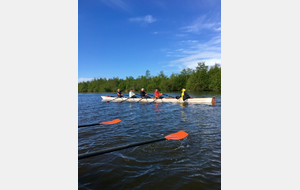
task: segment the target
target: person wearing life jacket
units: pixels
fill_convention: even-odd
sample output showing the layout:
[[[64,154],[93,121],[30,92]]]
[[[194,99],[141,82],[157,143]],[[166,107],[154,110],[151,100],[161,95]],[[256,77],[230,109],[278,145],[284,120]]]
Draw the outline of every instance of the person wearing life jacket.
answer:
[[[160,93],[159,93],[157,88],[156,87],[154,94],[156,99],[161,99],[164,98],[160,96],[164,94]]]
[[[186,92],[185,91],[187,90],[183,89],[182,90],[181,97],[177,98],[179,96],[175,97],[179,100],[182,99],[184,102],[185,100],[190,98],[189,94]]]

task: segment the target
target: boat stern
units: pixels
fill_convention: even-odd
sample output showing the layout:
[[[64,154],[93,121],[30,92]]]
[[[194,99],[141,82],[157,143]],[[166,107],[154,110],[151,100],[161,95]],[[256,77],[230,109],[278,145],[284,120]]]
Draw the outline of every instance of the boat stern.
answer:
[[[212,99],[212,103],[215,104],[216,103],[215,98],[213,95]]]

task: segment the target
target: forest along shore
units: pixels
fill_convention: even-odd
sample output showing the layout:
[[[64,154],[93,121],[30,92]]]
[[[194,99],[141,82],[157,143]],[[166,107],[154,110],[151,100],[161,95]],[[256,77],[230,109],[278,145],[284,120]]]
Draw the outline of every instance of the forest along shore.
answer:
[[[162,71],[156,76],[151,76],[149,70],[147,70],[145,76],[142,75],[135,79],[130,76],[125,79],[119,79],[118,77],[109,79],[103,78],[95,79],[91,81],[83,82],[78,83],[78,92],[115,92],[119,89],[124,92],[128,92],[131,88],[135,91],[139,92],[141,88],[144,88],[146,92],[154,91],[157,87],[160,91],[171,92],[177,92],[184,88],[188,91],[200,92],[203,91],[221,91],[221,67],[218,63],[210,67],[205,65],[205,62],[199,62],[195,70],[190,68],[184,69],[178,74],[171,74],[170,77],[166,76]]]

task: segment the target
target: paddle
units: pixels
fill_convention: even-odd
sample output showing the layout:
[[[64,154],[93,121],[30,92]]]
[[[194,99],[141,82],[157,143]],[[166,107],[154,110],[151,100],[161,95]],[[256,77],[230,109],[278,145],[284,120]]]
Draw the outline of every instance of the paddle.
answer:
[[[141,99],[138,101],[137,102],[137,103],[142,100],[144,99],[148,99],[147,98],[143,98],[141,95]]]
[[[164,98],[159,96],[163,96],[163,94],[161,92],[160,95],[157,97],[154,98],[156,99],[152,102],[150,104],[155,102],[156,100]]]
[[[79,125],[78,128],[92,126],[96,125],[109,124],[115,124],[120,122],[122,120],[118,119],[115,119],[115,120],[104,122],[92,124],[83,125]]]
[[[145,99],[147,100],[148,98],[147,97],[145,98],[141,98],[141,100],[137,101],[137,103],[142,100]],[[147,101],[147,102],[148,102],[149,101]]]
[[[145,98],[140,97],[142,98],[138,101],[136,102],[138,103],[140,103],[138,102],[144,99]]]
[[[161,99],[162,101],[162,98],[157,98],[152,102],[149,104],[156,102],[156,100]]]
[[[152,102],[150,104],[155,102],[157,100],[161,98],[157,98]]]
[[[176,98],[171,96],[169,96],[171,95],[163,94],[166,95],[172,98]]]
[[[127,99],[120,102],[120,103],[125,101],[133,97],[128,97]],[[137,95],[132,95],[135,96]]]
[[[141,100],[137,101],[137,103],[143,99],[147,99],[146,100],[149,98],[145,97],[147,98],[142,98],[141,96]],[[148,94],[145,96],[149,95],[150,96],[154,96],[150,94]],[[147,102],[148,102],[148,101],[147,100]]]
[[[119,102],[120,103],[125,101],[129,99],[131,97],[126,98],[126,99]]]
[[[117,95],[117,97],[109,101],[106,102],[109,103],[109,102],[114,100],[120,97],[118,97]]]
[[[127,145],[111,148],[102,150],[89,153],[83,154],[78,155],[78,159],[81,159],[94,156],[101,154],[108,153],[114,151],[128,148],[141,145],[155,142],[159,141],[168,140],[166,139],[173,140],[179,140],[184,138],[188,136],[188,134],[187,133],[183,131],[179,131],[179,132],[168,135],[163,138],[142,142]]]

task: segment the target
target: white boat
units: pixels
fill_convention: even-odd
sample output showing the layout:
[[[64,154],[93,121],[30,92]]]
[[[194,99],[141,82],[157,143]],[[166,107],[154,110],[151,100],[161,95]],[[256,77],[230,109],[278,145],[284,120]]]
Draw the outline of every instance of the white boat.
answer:
[[[124,97],[121,98],[117,97],[109,97],[108,95],[106,96],[101,96],[103,102],[104,101],[119,102],[123,101],[134,102],[158,102],[156,103],[165,102],[183,103],[185,102],[192,103],[205,103],[214,104],[216,103],[215,98],[216,97],[198,98],[194,98],[186,99],[184,102],[182,99],[178,100],[175,98],[162,98],[164,99],[147,98],[141,99],[140,97],[136,98],[132,98]]]

